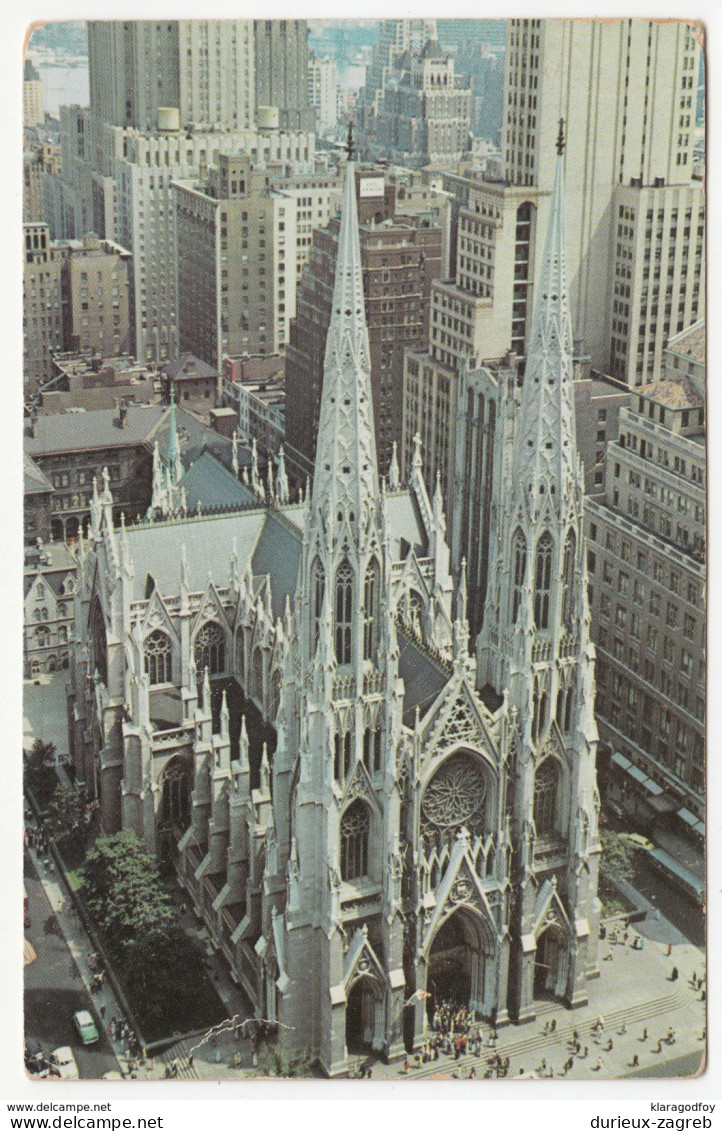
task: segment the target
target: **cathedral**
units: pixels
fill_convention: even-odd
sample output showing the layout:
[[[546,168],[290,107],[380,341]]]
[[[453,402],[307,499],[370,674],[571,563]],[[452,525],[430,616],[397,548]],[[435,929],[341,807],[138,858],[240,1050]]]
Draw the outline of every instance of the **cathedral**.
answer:
[[[495,469],[487,595],[481,633],[470,649],[464,564],[452,577],[440,484],[429,495],[418,441],[408,483],[401,483],[395,458],[386,482],[377,470],[353,160],[347,166],[313,483],[291,503],[283,464],[263,482],[254,471],[251,502],[234,513],[207,515],[157,509],[145,522],[114,528],[109,481],[94,492],[90,527],[81,547],[68,707],[76,776],[100,801],[103,831],[131,828],[176,876],[258,1016],[279,1021],[284,1042],[312,1057],[327,1075],[341,1075],[360,1051],[395,1057],[423,1041],[435,1003],[455,1001],[496,1025],[532,1020],[539,1000],[556,998],[572,1009],[587,1002],[587,981],[597,976],[599,797],[595,773],[594,669],[582,524],[583,476],[576,449],[572,385],[572,333],[565,274],[562,148],[561,144],[523,387],[505,392],[501,466]]]

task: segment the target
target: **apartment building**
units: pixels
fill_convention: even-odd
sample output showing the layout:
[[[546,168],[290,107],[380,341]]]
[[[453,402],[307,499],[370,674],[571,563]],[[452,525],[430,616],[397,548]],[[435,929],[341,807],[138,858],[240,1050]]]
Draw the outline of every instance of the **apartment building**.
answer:
[[[706,479],[704,398],[689,376],[668,372],[632,391],[631,405],[619,412],[619,439],[608,447],[604,493],[585,500],[590,605],[597,656],[597,718],[601,737],[612,757],[611,768],[629,811],[651,821],[656,813],[683,808],[704,820],[705,620],[705,566]],[[704,336],[704,328],[696,327],[694,337]],[[652,785],[641,783],[639,771]]]
[[[175,181],[177,285],[180,352],[190,352],[217,369],[225,353],[274,353],[286,346],[296,297],[296,209],[294,200],[272,191],[266,167],[254,168],[250,158],[221,154],[203,182]]]

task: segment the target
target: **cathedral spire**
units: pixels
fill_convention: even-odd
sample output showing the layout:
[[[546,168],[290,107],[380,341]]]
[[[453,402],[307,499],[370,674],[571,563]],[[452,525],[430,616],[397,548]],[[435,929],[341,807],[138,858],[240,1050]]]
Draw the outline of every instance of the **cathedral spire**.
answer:
[[[357,213],[354,162],[349,158],[346,168],[331,318],[326,343],[323,390],[318,435],[313,491],[313,508],[328,512],[334,522],[340,511],[353,524],[378,496],[378,478],[371,393],[369,344],[365,313],[361,255]]]
[[[576,453],[573,387],[573,339],[566,270],[564,203],[564,137],[562,120],[557,141],[557,157],[542,264],[533,316],[522,393],[514,461],[516,480],[526,493],[533,515],[537,513],[550,494],[558,510],[567,489],[576,477]]]

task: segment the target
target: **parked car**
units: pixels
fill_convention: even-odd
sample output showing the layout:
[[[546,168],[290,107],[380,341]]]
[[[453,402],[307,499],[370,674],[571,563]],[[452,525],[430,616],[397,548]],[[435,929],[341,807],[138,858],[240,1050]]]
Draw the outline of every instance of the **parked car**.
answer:
[[[96,1043],[99,1039],[99,1033],[94,1020],[89,1011],[82,1010],[75,1013],[73,1017],[73,1023],[82,1043],[85,1045]]]
[[[627,833],[623,832],[619,834],[619,838],[634,846],[649,852],[653,851],[655,847],[654,843],[646,837],[641,834],[635,833]]]
[[[49,1058],[52,1072],[63,1079],[76,1080],[80,1078],[77,1064],[72,1049],[66,1045],[58,1048],[51,1053]]]
[[[28,1073],[35,1077],[40,1077],[47,1076],[49,1072],[49,1066],[42,1047],[38,1041],[31,1037],[26,1037],[25,1041],[24,1056],[25,1067]]]

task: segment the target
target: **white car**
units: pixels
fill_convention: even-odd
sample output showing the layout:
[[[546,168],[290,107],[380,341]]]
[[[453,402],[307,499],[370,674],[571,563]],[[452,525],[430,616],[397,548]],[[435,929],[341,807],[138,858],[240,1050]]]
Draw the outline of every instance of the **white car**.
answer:
[[[50,1061],[53,1071],[59,1075],[62,1079],[75,1080],[80,1078],[77,1064],[72,1049],[66,1045],[53,1051],[50,1055]]]

